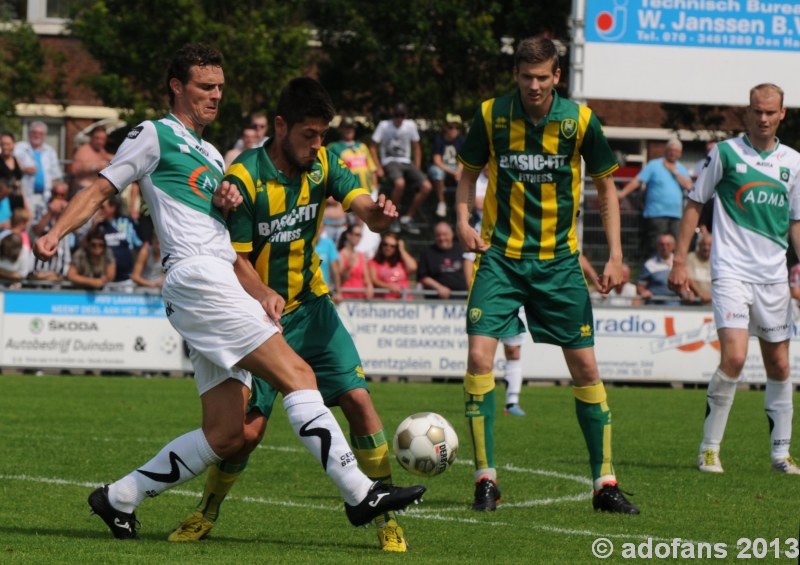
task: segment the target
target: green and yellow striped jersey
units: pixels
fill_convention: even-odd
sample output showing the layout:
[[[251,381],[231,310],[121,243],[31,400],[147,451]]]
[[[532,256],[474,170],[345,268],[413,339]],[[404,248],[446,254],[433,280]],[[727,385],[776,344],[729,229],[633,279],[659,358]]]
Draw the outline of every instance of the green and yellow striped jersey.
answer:
[[[518,89],[512,94],[484,101],[476,112],[465,143],[458,157],[466,169],[478,171],[488,164],[488,184],[483,206],[482,237],[494,250],[510,258],[546,260],[578,252],[576,220],[581,198],[581,156],[585,160],[587,172],[592,178],[600,178],[610,174],[618,168],[618,163],[603,133],[599,121],[589,108],[559,97],[553,90],[554,99],[548,115],[535,125],[524,110]]]
[[[275,168],[267,153],[267,146],[246,150],[230,165],[224,178],[237,186],[243,196],[243,203],[229,214],[227,222],[235,252],[249,253],[251,262],[266,284],[283,296],[286,301],[285,312],[294,311],[306,297],[323,295],[328,292],[320,267],[320,259],[314,250],[320,231],[327,198],[332,195],[347,210],[354,198],[361,194],[369,194],[337,155],[324,148],[320,149],[312,169],[289,179]]]

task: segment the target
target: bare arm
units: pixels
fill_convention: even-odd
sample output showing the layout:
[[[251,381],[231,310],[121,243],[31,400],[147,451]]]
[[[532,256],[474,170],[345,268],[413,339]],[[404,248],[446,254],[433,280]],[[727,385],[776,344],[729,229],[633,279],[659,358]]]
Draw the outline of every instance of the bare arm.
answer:
[[[398,240],[398,249],[405,268],[406,272],[409,277],[416,272],[418,267],[417,262],[408,252],[405,247],[405,244],[403,240]]]
[[[58,242],[64,237],[82,225],[91,218],[105,200],[117,192],[116,188],[104,177],[100,177],[85,189],[76,193],[56,223],[50,231],[35,242],[34,251],[37,257],[42,260],[48,260],[56,253]]]
[[[285,301],[282,296],[265,284],[251,263],[248,257],[248,253],[238,253],[234,266],[235,273],[242,287],[255,299],[259,302],[267,315],[277,324],[281,316],[285,305]]]
[[[668,285],[677,295],[682,295],[690,291],[688,274],[686,268],[686,258],[688,253],[688,249],[695,232],[700,216],[703,204],[694,201],[689,199],[684,209],[679,229],[679,233],[673,257],[673,265],[668,278]]]
[[[474,204],[476,188],[476,182],[480,174],[480,171],[464,168],[456,189],[456,209],[457,219],[456,230],[463,249],[468,252],[485,252],[490,247],[483,240],[478,233],[469,223],[472,208]]]
[[[369,145],[369,150],[376,168],[375,171],[378,178],[382,178],[385,174],[379,157],[378,152],[377,144],[372,140]]]
[[[601,218],[603,224],[609,250],[609,257],[601,276],[597,277],[596,282],[597,290],[602,293],[607,293],[614,287],[622,282],[622,256],[619,199],[617,197],[615,185],[612,176],[608,175],[601,178],[593,179],[598,193],[598,201]]]
[[[421,156],[421,147],[420,142],[416,141],[418,142],[413,142],[412,146],[413,152],[414,164],[416,168],[421,170],[421,165],[422,161]]]
[[[642,184],[638,177],[636,177],[628,182],[618,194],[618,199],[621,200],[625,198],[629,194],[640,188]]]
[[[392,223],[399,215],[395,205],[391,200],[386,199],[385,195],[379,195],[377,201],[373,201],[370,195],[362,194],[354,198],[349,208],[353,213],[367,224],[371,231],[379,233],[389,228]]]

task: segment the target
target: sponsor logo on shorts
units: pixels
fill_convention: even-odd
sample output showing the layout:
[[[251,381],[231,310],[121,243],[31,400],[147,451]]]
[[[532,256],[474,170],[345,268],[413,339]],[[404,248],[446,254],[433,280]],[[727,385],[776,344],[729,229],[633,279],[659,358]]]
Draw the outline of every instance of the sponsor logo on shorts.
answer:
[[[735,312],[726,312],[725,315],[725,319],[729,321],[732,320],[747,320],[749,316],[745,313]]]
[[[482,310],[479,308],[472,308],[469,312],[469,319],[470,323],[476,323],[481,319],[482,315]]]
[[[758,324],[757,329],[761,332],[766,334],[786,331],[790,327],[788,323],[770,327],[765,327]]]
[[[592,326],[589,324],[585,324],[580,327],[580,333],[581,337],[591,337],[592,335]]]

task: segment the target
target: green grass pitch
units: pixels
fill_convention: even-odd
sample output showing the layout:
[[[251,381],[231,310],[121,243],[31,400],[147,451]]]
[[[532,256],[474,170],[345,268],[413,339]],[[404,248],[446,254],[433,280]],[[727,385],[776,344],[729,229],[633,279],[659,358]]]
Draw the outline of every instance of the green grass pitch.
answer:
[[[395,483],[422,482],[429,487],[424,502],[401,517],[413,552],[386,556],[378,550],[375,530],[349,526],[337,490],[292,435],[282,408],[277,405],[264,443],[251,457],[250,465],[224,505],[221,518],[208,539],[196,544],[168,544],[166,535],[193,508],[205,480],[202,476],[154,499],[146,499],[139,509],[141,542],[114,541],[99,517],[90,516],[86,498],[93,487],[116,479],[147,461],[169,440],[200,425],[200,408],[192,380],[103,377],[41,377],[4,375],[0,377],[0,562],[25,564],[80,563],[148,564],[343,563],[508,564],[631,563],[621,554],[625,547],[674,543],[678,548],[665,563],[793,563],[790,538],[797,538],[800,521],[800,476],[782,476],[770,469],[767,421],[763,409],[763,392],[738,390],[722,452],[724,475],[703,475],[694,467],[704,411],[705,391],[658,388],[608,387],[613,419],[614,460],[620,484],[642,511],[640,517],[597,514],[591,508],[587,455],[569,387],[525,387],[521,398],[527,417],[504,416],[500,405],[503,389],[499,387],[495,449],[503,498],[496,513],[476,513],[469,509],[473,491],[471,453],[463,418],[462,388],[456,384],[408,383],[371,383],[372,394],[390,437],[401,420],[416,411],[436,411],[452,421],[461,441],[458,462],[444,474],[427,480],[411,476],[393,462]],[[702,542],[723,548],[727,558],[690,559],[688,552]],[[602,536],[614,545],[614,554],[602,561],[592,555],[592,543]],[[736,559],[738,539],[764,539],[751,547],[751,559]]]

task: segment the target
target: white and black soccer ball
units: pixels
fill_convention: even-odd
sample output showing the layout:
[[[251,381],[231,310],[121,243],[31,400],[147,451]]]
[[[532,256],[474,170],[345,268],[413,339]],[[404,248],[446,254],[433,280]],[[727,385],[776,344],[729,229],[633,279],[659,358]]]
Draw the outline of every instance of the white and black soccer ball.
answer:
[[[458,438],[451,424],[441,415],[431,412],[422,412],[407,417],[398,427],[393,442],[393,446],[396,458],[405,469],[414,474],[428,477],[437,475],[445,471],[455,461],[458,449]]]

